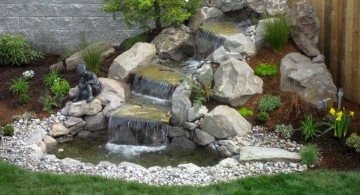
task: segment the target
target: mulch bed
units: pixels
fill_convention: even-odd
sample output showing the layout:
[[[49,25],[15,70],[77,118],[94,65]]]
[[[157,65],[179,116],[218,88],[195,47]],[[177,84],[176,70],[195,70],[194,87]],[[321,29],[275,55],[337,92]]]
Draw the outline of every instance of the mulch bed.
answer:
[[[47,54],[43,60],[39,60],[32,62],[29,66],[17,67],[0,67],[0,125],[10,124],[13,116],[22,114],[27,111],[34,114],[39,118],[48,117],[50,114],[42,110],[42,104],[38,101],[40,96],[45,94],[45,87],[42,83],[42,79],[44,75],[48,74],[50,65],[58,62],[59,56],[51,54]],[[260,123],[256,121],[255,117],[257,113],[257,106],[260,98],[265,94],[280,95],[284,106],[279,109],[270,113],[270,120],[265,124],[260,124],[267,126],[269,131],[273,131],[274,124],[292,124],[294,128],[298,128],[300,121],[310,114],[314,115],[314,118],[319,119],[324,116],[324,113],[317,111],[313,106],[302,101],[294,94],[280,91],[279,87],[280,83],[280,76],[275,76],[271,77],[263,77],[264,85],[264,94],[257,95],[253,97],[243,106],[254,111],[255,115],[248,120],[254,125],[259,125]],[[317,145],[321,153],[321,159],[314,169],[323,169],[339,171],[348,170],[360,170],[360,154],[340,144],[339,141],[334,139],[331,132],[311,142],[305,143],[301,134],[298,130],[291,139],[303,144],[313,143]],[[35,75],[31,82],[31,88],[29,92],[32,99],[30,103],[23,105],[19,104],[19,97],[14,95],[9,92],[9,84],[11,80],[20,77],[25,70],[33,70]],[[248,62],[253,69],[261,63],[275,64],[280,65],[280,60],[287,54],[291,52],[298,52],[293,43],[289,42],[279,53],[274,53],[270,48],[261,48],[255,57],[251,58]],[[351,124],[350,133],[357,132],[360,136],[360,105],[350,102],[345,99],[342,106],[355,112],[355,116]],[[103,61],[101,72],[98,77],[107,77],[107,71],[113,60],[124,50],[117,48],[117,52]],[[61,72],[68,81],[72,87],[75,87],[80,77],[73,71]],[[211,109],[219,103],[211,99],[206,105]]]

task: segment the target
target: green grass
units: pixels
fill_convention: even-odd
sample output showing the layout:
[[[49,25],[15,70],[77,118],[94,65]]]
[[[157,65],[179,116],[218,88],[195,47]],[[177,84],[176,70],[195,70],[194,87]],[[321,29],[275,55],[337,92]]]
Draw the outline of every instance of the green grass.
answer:
[[[58,175],[43,173],[34,173],[17,167],[0,160],[0,194],[177,194],[267,194],[357,194],[360,190],[360,176],[360,172],[340,172],[316,171],[303,173],[285,174],[281,174],[273,176],[267,176],[251,177],[237,180],[227,183],[222,183],[203,187],[181,186],[163,186],[159,187],[119,180],[107,179],[99,177],[80,175]]]

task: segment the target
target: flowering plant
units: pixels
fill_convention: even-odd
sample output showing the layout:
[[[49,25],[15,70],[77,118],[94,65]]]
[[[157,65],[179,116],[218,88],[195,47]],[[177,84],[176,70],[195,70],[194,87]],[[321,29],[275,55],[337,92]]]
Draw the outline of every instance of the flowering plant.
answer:
[[[30,79],[33,78],[34,74],[34,71],[32,70],[28,70],[22,73],[24,74],[22,74],[26,79]]]
[[[348,113],[347,114],[344,107],[343,110],[337,111],[333,108],[331,108],[329,112],[332,118],[331,122],[325,122],[324,124],[329,127],[325,132],[326,132],[333,129],[334,131],[334,135],[339,138],[343,138],[345,137],[347,132],[350,125],[351,120],[354,116],[355,113],[351,111]]]

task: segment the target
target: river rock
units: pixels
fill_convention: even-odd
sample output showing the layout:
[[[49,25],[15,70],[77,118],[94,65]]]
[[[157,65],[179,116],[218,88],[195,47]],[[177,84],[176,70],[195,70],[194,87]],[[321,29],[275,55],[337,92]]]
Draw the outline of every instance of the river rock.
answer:
[[[200,129],[195,129],[195,132],[193,140],[194,142],[202,146],[208,145],[209,144],[215,141],[215,140],[214,136],[213,136],[206,132]]]
[[[108,73],[109,71],[108,77],[117,80],[125,81],[129,75],[131,71],[139,67],[146,65],[152,61],[155,58],[156,54],[156,48],[154,44],[148,43],[138,42],[140,43],[137,43],[131,48],[120,55],[115,59],[110,67]]]
[[[187,123],[189,110],[191,107],[191,102],[189,98],[191,93],[190,87],[187,82],[184,82],[178,86],[175,90],[172,96],[172,107],[171,114],[172,112],[171,119],[171,124],[173,125],[177,125],[182,126],[186,121]]]
[[[178,166],[179,168],[183,168],[187,171],[186,172],[190,173],[194,173],[201,170],[202,169],[198,166],[192,163],[188,163],[186,164],[179,164]]]
[[[159,35],[155,37],[152,43],[155,44],[156,50],[159,57],[167,59],[171,59],[176,61],[180,61],[185,59],[188,57],[186,53],[182,52],[182,46],[186,44],[184,43],[191,39],[191,35],[180,29],[172,27],[168,27],[161,31]]]
[[[286,150],[277,148],[269,148],[253,146],[244,146],[240,148],[240,162],[256,161],[271,162],[277,162],[282,161],[289,162],[296,162],[300,160],[300,156],[298,153],[290,152]]]
[[[88,103],[84,100],[76,102],[71,103],[70,107],[69,108],[69,114],[70,116],[79,117],[85,115],[94,115],[101,111],[102,109],[102,104],[100,100],[96,99],[95,99]]]
[[[245,135],[251,130],[251,126],[248,121],[241,116],[236,110],[224,105],[220,105],[213,109],[212,111],[205,115],[204,119],[201,125],[201,129],[219,139],[222,139],[232,137],[239,135]]]
[[[228,168],[232,168],[238,166],[240,164],[239,161],[233,158],[228,158],[221,160],[218,164],[219,166]]]
[[[64,166],[73,167],[82,166],[85,164],[81,162],[80,161],[69,158],[65,158],[60,161]]]
[[[330,73],[325,64],[321,63],[313,63],[311,59],[299,53],[290,53],[285,56],[281,61],[281,65],[280,70],[281,78],[280,89],[284,91],[295,92],[301,96],[304,100],[311,103],[315,105],[321,99],[331,98],[334,101],[336,101],[336,97],[337,89],[333,82],[332,77]]]
[[[49,135],[53,137],[57,137],[69,134],[70,130],[69,129],[65,127],[64,123],[58,123],[53,125],[51,130],[49,131]]]
[[[214,75],[215,86],[219,93],[214,94],[212,97],[218,101],[230,104],[233,106],[238,106],[242,105],[251,97],[256,94],[261,94],[263,91],[263,81],[259,77],[254,74],[254,72],[246,62],[238,60],[234,58],[230,58],[230,59],[220,64],[219,68],[217,70]]]
[[[43,140],[43,141],[45,144],[48,149],[49,147],[57,145],[57,142],[53,137],[46,135]]]
[[[311,57],[317,56],[320,52],[317,47],[318,39],[320,28],[320,23],[318,18],[315,12],[310,4],[306,1],[298,1],[293,7],[286,15],[287,19],[288,18],[291,30],[291,37],[294,42],[298,47],[306,56]]]
[[[107,124],[108,124],[106,119],[102,112],[100,112],[95,115],[89,116],[85,116],[84,121],[85,119],[86,125],[86,129],[90,131],[97,131],[107,129]]]

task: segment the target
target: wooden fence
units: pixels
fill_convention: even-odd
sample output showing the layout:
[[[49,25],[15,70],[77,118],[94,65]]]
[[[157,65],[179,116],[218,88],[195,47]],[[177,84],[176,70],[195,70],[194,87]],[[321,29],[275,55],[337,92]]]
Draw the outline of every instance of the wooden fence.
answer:
[[[320,33],[318,46],[322,54],[324,54],[326,58],[326,63],[330,70],[333,77],[334,81],[338,88],[344,88],[345,98],[349,100],[360,104],[360,64],[359,60],[360,56],[360,40],[359,36],[360,26],[360,0],[306,0],[311,4],[317,15],[320,21]],[[291,8],[298,0],[288,0],[289,7]]]

